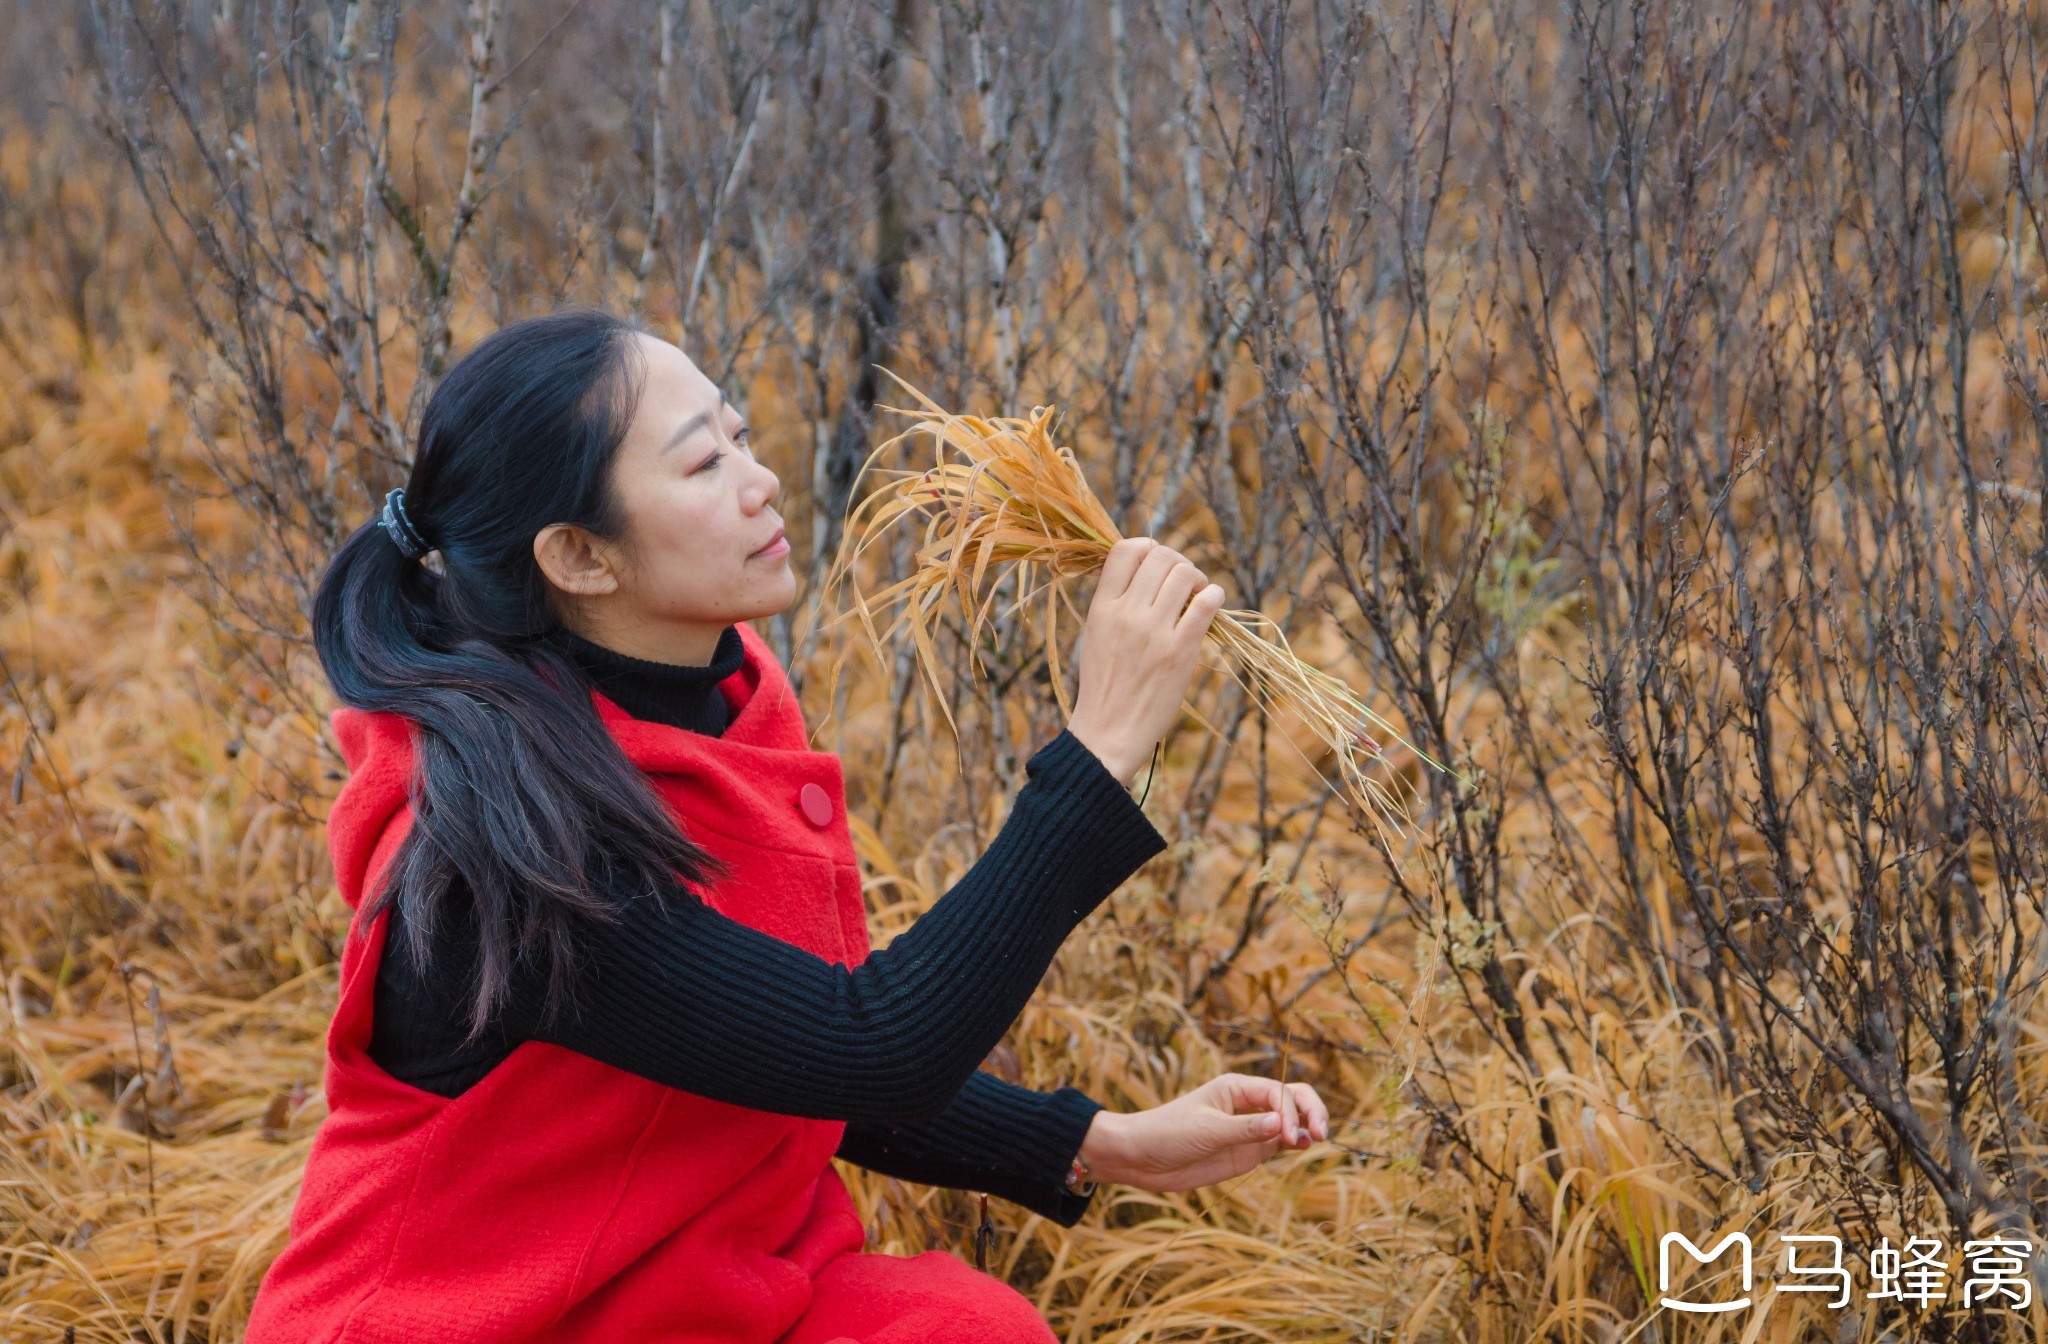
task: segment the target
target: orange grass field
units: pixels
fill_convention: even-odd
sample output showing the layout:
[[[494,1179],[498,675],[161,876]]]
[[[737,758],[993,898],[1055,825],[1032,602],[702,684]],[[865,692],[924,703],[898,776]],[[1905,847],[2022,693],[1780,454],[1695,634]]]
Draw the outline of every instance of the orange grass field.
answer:
[[[993,1271],[1026,1293],[1066,1341],[1562,1341],[1754,1344],[1911,1338],[1895,1318],[1768,1290],[1787,1235],[1861,1227],[1900,1240],[1942,1216],[1886,1137],[1820,1062],[1797,1063],[1814,1089],[1790,1101],[1732,1085],[1712,1013],[1673,991],[1659,947],[1691,944],[1685,873],[1699,854],[1750,875],[1770,867],[1755,818],[1730,806],[1682,853],[1616,781],[1584,669],[1589,635],[1577,597],[1539,588],[1533,514],[1585,487],[1575,468],[1526,447],[1590,401],[1591,328],[1560,317],[1558,368],[1515,352],[1503,311],[1475,302],[1445,310],[1459,335],[1446,377],[1497,399],[1432,431],[1431,451],[1491,463],[1498,561],[1485,574],[1515,681],[1444,676],[1453,768],[1499,792],[1457,825],[1495,826],[1509,863],[1497,920],[1471,914],[1426,838],[1443,821],[1411,751],[1368,766],[1405,799],[1414,860],[1401,898],[1368,818],[1316,806],[1337,763],[1303,724],[1255,716],[1228,742],[1187,722],[1168,740],[1147,806],[1171,844],[1076,933],[989,1067],[1031,1086],[1075,1085],[1117,1110],[1157,1105],[1228,1069],[1313,1082],[1332,1109],[1332,1139],[1216,1187],[1169,1195],[1106,1186],[1086,1221],[1067,1231],[998,1200]],[[89,172],[48,135],[0,126],[0,178],[19,211],[0,280],[0,971],[0,1341],[239,1341],[255,1287],[280,1246],[322,1102],[322,1046],[348,914],[328,871],[321,820],[341,777],[308,651],[223,623],[193,555],[241,554],[262,523],[209,487],[194,428],[221,376],[193,336],[130,182],[100,147]],[[1011,764],[956,753],[942,715],[922,710],[909,751],[888,749],[903,678],[863,653],[829,691],[844,624],[794,666],[820,746],[843,754],[877,947],[908,925],[963,873],[998,827],[1027,753],[1061,723],[1053,690],[1016,689],[977,726],[1018,750]],[[1658,1308],[1658,1238],[1678,1230],[1702,1245],[1742,1230],[1756,1242],[1758,1307],[1730,1315],[1680,1315]],[[879,1252],[970,1251],[976,1200],[844,1167]],[[1288,604],[1288,647],[1414,735],[1361,652],[1359,608],[1318,562],[1295,587],[1336,591],[1328,605]],[[796,490],[820,441],[792,367],[770,358],[748,384],[753,438]],[[1991,209],[1967,216],[1956,249],[1959,284],[2041,287],[2039,243],[2019,259],[1993,245],[2010,220]],[[1884,827],[1861,836],[1814,822],[1803,854],[1820,907],[1845,910],[1860,846]],[[1997,368],[1994,332],[1977,332],[1967,416],[2002,432],[2022,423],[2024,396]],[[2015,1111],[2042,1119],[2045,1012],[2026,995],[2009,1032]],[[1740,688],[1705,617],[1673,636],[1703,687]],[[949,399],[907,353],[891,363],[953,412],[1023,417],[1057,390],[1031,385],[1014,405]],[[1202,560],[1229,539],[1214,512],[1183,503],[1160,535]],[[1085,395],[1058,431],[1084,468],[1106,480],[1106,440]],[[1957,841],[1957,881],[1992,893],[2007,856],[1971,835]],[[1770,702],[1788,766],[1819,758],[1790,698]],[[1774,340],[1803,340],[1811,314],[1791,284],[1767,302]],[[1911,1104],[1939,1119],[1941,1088],[1925,1041],[1912,1047]],[[1362,358],[1414,363],[1396,324],[1359,323]],[[1258,390],[1255,372],[1235,362],[1201,386],[1240,406]],[[1731,466],[1723,497],[1765,529],[1761,486]],[[1208,674],[1189,707],[1222,722],[1230,678]],[[456,349],[491,329],[483,301],[455,309]],[[2005,162],[1984,150],[1955,171],[1996,186]],[[2048,1317],[2038,1300],[2001,1327],[2040,1339]],[[1248,418],[1224,439],[1242,471],[1258,426]],[[1451,473],[1419,491],[1451,517]],[[306,695],[289,699],[264,667],[292,669]],[[318,402],[323,385],[292,365],[295,394]],[[1710,1296],[1730,1285],[1702,1270],[1686,1288]],[[1482,287],[1451,262],[1445,293]],[[1966,1316],[1930,1337],[1972,1339]],[[905,426],[881,415],[870,447]],[[1076,308],[1071,341],[1098,339]]]
[[[281,772],[313,751],[309,723],[249,709],[204,614],[178,586],[191,570],[145,463],[152,431],[175,443],[179,411],[162,354],[101,351],[90,369],[56,349],[46,368],[8,370],[0,491],[12,599],[1,627],[10,680],[1,743],[26,776],[7,812],[0,942],[9,997],[0,1103],[0,1235],[5,1235],[0,1338],[41,1339],[76,1325],[78,1340],[234,1338],[264,1267],[282,1244],[306,1149],[321,1117],[321,1050],[347,911],[327,876],[321,829],[276,796]],[[1334,1145],[1277,1157],[1232,1185],[1170,1196],[1108,1187],[1100,1215],[1069,1232],[996,1201],[991,1206],[1006,1235],[993,1268],[1026,1290],[1072,1338],[1145,1339],[1217,1325],[1336,1340],[1381,1327],[1426,1326],[1465,1290],[1441,1223],[1483,1215],[1442,1204],[1416,1163],[1414,1125],[1392,1101],[1398,1079],[1389,1060],[1293,1054],[1289,1076],[1315,1080],[1333,1106]],[[1046,1088],[1066,1081],[1125,1109],[1157,1104],[1227,1068],[1274,1072],[1265,1051],[1233,1055],[1181,1007],[1181,983],[1151,952],[1164,924],[1203,922],[1202,910],[1164,911],[1141,874],[1074,938],[1010,1039],[1017,1080]],[[854,832],[869,867],[878,946],[932,901],[975,857],[954,827],[931,835],[901,803],[902,834],[878,835],[855,815]],[[968,1253],[972,1200],[843,1168],[872,1228],[868,1249],[908,1255],[941,1244]],[[1289,982],[1328,963],[1306,919],[1247,964],[1242,993]],[[1209,885],[1244,865],[1225,809],[1215,837],[1154,861],[1193,863]],[[1593,1155],[1603,1175],[1653,1157],[1623,1127]],[[1293,1013],[1339,1027],[1351,1010],[1339,994],[1312,994]],[[1378,971],[1407,978],[1414,951],[1391,937],[1372,956]],[[155,1142],[145,1140],[141,1079],[146,1077]],[[1344,840],[1328,832],[1322,856],[1340,864]]]
[[[0,637],[7,673],[0,742],[16,787],[0,831],[0,962],[8,986],[0,1103],[0,1339],[236,1339],[262,1271],[281,1246],[307,1148],[321,1115],[321,1055],[347,913],[328,875],[320,819],[295,807],[287,777],[304,769],[340,778],[304,716],[264,709],[272,689],[244,669],[187,590],[194,570],[152,476],[152,445],[167,452],[166,472],[197,472],[178,452],[182,412],[167,352],[127,346],[81,351],[56,299],[31,284],[6,295],[6,328],[36,333],[28,365],[0,359],[0,570],[7,578]],[[1315,1081],[1331,1103],[1334,1144],[1276,1158],[1232,1185],[1167,1196],[1106,1187],[1094,1218],[1070,1232],[992,1200],[1003,1236],[990,1268],[1028,1292],[1069,1337],[1135,1340],[1248,1329],[1275,1337],[1344,1339],[1386,1328],[1425,1330],[1466,1289],[1437,1219],[1477,1213],[1444,1206],[1415,1161],[1416,1127],[1393,1100],[1399,1079],[1392,1059],[1294,1050],[1287,1076]],[[1120,1109],[1158,1104],[1226,1069],[1278,1073],[1268,1049],[1228,1050],[1182,1006],[1184,983],[1154,952],[1169,924],[1178,943],[1206,923],[1201,909],[1163,910],[1141,874],[1067,944],[1052,975],[991,1065],[1032,1086],[1074,1085]],[[868,868],[878,947],[932,902],[979,854],[959,827],[931,828],[910,798],[945,786],[906,767],[891,835],[851,819]],[[870,1225],[869,1250],[909,1255],[942,1244],[970,1257],[975,1204],[969,1195],[906,1185],[841,1164]],[[1304,884],[1297,927],[1257,949],[1228,991],[1253,995],[1327,965]],[[1251,803],[1238,780],[1211,836],[1154,861],[1191,864],[1201,886],[1221,886],[1248,861],[1228,814]],[[1342,994],[1312,992],[1292,1013],[1356,1041]],[[1376,970],[1407,979],[1414,950],[1391,936],[1371,954]],[[223,534],[239,520],[216,506],[198,516]],[[1339,865],[1345,840],[1328,830],[1319,856]],[[1004,799],[990,796],[981,834],[991,835]],[[1293,789],[1313,779],[1296,756]],[[850,778],[870,767],[848,750]]]
[[[0,936],[8,1005],[0,1094],[0,1337],[42,1340],[75,1325],[77,1339],[234,1339],[264,1267],[279,1248],[320,1103],[321,1050],[347,911],[329,881],[319,820],[294,808],[284,776],[313,756],[315,724],[259,707],[269,689],[235,664],[187,591],[192,568],[148,467],[151,442],[177,444],[180,414],[166,353],[122,347],[81,359],[36,295],[14,294],[9,326],[52,331],[31,368],[7,363],[0,488],[9,594],[0,633],[9,678],[0,739],[18,791],[6,806]],[[1325,978],[1283,1016],[1326,1042],[1280,1049],[1290,1077],[1312,1080],[1332,1106],[1335,1143],[1279,1156],[1230,1185],[1171,1196],[1107,1187],[1095,1215],[1070,1232],[994,1201],[1005,1236],[995,1265],[1071,1339],[1535,1339],[1576,1318],[1598,1339],[1617,1264],[1593,1232],[1609,1228],[1635,1249],[1697,1205],[1666,1146],[1607,1082],[1560,1073],[1545,1080],[1578,1120],[1563,1132],[1567,1179],[1592,1197],[1568,1210],[1542,1190],[1533,1102],[1469,1026],[1451,984],[1459,945],[1420,949],[1395,925],[1351,959],[1352,979],[1401,990],[1381,1009],[1391,1036],[1363,1025],[1363,1008]],[[1075,936],[1010,1039],[1017,1080],[1045,1088],[1069,1082],[1116,1107],[1153,1106],[1226,1069],[1278,1074],[1273,1048],[1229,1048],[1182,1005],[1187,985],[1161,947],[1226,942],[1235,922],[1197,904],[1166,910],[1143,873]],[[1527,1184],[1560,1219],[1520,1243],[1504,1233],[1529,1215],[1504,1193],[1490,1205],[1429,1169],[1442,1155],[1401,1095],[1410,1050],[1474,1051],[1469,1067],[1490,1141],[1532,1163]],[[890,835],[853,820],[868,870],[878,946],[926,907],[975,857],[957,827],[932,830],[906,798]],[[1330,962],[1316,930],[1328,917],[1298,877],[1286,913],[1208,998],[1207,1014],[1251,1020]],[[968,1254],[972,1199],[842,1168],[872,1227],[869,1249],[907,1255],[940,1244]],[[1153,862],[1191,865],[1194,891],[1219,891],[1253,862],[1250,779],[1231,781],[1207,833]],[[1688,1026],[1673,1016],[1627,1064],[1704,1135],[1725,1123],[1721,1099],[1686,1061]],[[1526,1281],[1532,1315],[1475,1304],[1466,1257],[1486,1238]],[[1363,840],[1327,826],[1306,871],[1370,862]],[[1749,1212],[1781,1219],[1804,1213],[1800,1178],[1788,1172]],[[1272,788],[1284,798],[1316,782],[1300,756],[1275,749]],[[1541,678],[1550,633],[1531,634],[1526,665]],[[1798,1309],[1777,1312],[1771,1338],[1799,1338]],[[1467,733],[1483,736],[1484,699],[1462,708]],[[901,790],[944,792],[909,766]],[[144,1139],[143,1079],[157,1139]],[[848,775],[869,769],[855,738]],[[1305,657],[1334,645],[1294,640]]]

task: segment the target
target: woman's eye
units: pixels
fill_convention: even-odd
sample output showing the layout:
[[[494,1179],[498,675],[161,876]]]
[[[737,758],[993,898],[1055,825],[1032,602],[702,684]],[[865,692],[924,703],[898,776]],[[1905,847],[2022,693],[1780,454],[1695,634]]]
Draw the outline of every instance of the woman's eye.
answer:
[[[708,469],[716,465],[722,459],[723,453],[715,451],[700,464],[699,470]]]

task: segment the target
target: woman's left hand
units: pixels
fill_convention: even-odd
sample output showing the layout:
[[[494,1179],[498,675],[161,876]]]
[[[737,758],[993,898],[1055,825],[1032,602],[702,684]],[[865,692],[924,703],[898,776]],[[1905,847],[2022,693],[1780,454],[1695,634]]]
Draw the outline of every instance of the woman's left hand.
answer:
[[[1160,1192],[1183,1191],[1241,1175],[1284,1147],[1304,1148],[1329,1136],[1328,1110],[1311,1086],[1228,1072],[1164,1105],[1128,1114],[1101,1110],[1094,1118],[1080,1151],[1094,1179]]]

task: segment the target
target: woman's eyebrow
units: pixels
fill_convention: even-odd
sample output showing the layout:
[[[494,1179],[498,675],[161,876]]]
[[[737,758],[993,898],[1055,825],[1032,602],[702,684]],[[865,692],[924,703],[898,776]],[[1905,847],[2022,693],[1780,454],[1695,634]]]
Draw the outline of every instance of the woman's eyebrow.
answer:
[[[685,418],[659,452],[664,453],[684,441],[687,437],[706,424],[726,405],[726,400],[721,392],[717,405]]]

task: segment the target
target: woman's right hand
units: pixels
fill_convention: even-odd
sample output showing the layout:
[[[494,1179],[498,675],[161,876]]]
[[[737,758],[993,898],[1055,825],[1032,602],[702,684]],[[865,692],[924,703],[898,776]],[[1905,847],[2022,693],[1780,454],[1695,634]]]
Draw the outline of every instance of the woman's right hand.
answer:
[[[1068,731],[1090,749],[1120,781],[1130,784],[1176,718],[1194,673],[1202,640],[1225,599],[1224,590],[1181,554],[1151,538],[1137,537],[1117,541],[1108,554],[1082,632],[1078,692]]]

